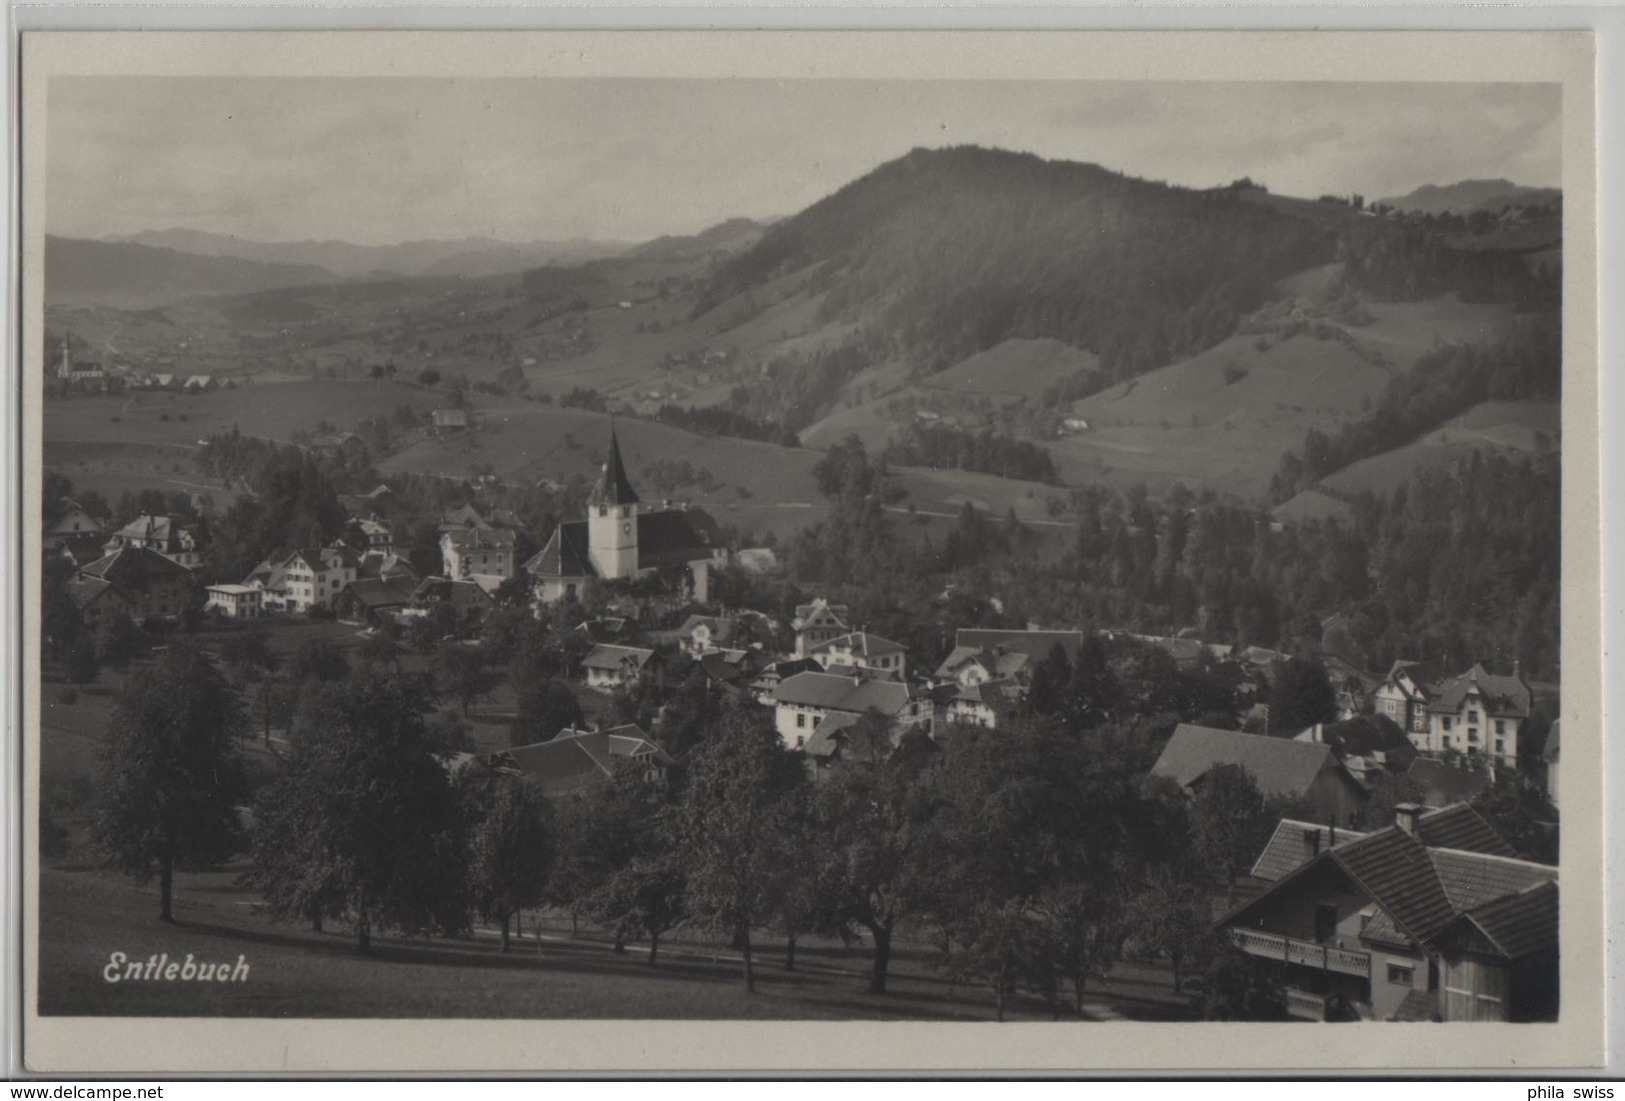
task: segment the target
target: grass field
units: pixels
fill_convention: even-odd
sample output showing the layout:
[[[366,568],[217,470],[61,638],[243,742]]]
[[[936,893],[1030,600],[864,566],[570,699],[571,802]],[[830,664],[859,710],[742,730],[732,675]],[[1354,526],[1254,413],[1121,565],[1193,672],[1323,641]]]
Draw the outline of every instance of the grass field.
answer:
[[[922,381],[920,388],[986,396],[1001,401],[1012,401],[1021,397],[1036,398],[1052,385],[1083,370],[1092,370],[1098,366],[1098,356],[1054,339],[1018,339],[1004,341]]]
[[[901,944],[895,955],[887,995],[870,995],[863,989],[870,958],[866,947],[816,941],[798,945],[796,971],[783,970],[782,941],[764,933],[757,940],[757,991],[744,992],[737,953],[704,932],[679,930],[664,939],[656,968],[648,967],[643,944],[616,955],[602,931],[587,929],[572,939],[567,918],[550,914],[528,916],[512,952],[502,956],[489,929],[471,938],[377,939],[371,957],[356,955],[352,935],[272,923],[262,914],[256,897],[236,884],[238,869],[176,876],[174,926],[157,922],[156,891],[101,872],[44,868],[40,877],[40,1013],[50,1015],[348,1017],[623,1018],[988,1021],[995,1016],[990,998],[980,987],[952,986],[929,968],[923,947]],[[1084,1019],[1180,1019],[1190,1012],[1163,975],[1126,967],[1086,999]],[[114,950],[141,961],[158,952],[180,961],[247,960],[250,977],[243,983],[106,983],[101,975]],[[1007,1014],[1009,1020],[1050,1020],[1050,1010],[1031,998],[1017,997]],[[1078,1019],[1068,1006],[1061,1018]]]
[[[1322,480],[1325,487],[1344,493],[1389,492],[1426,469],[1449,465],[1469,458],[1475,450],[1506,455],[1533,455],[1560,447],[1560,408],[1557,402],[1487,402],[1411,444],[1356,462]]]

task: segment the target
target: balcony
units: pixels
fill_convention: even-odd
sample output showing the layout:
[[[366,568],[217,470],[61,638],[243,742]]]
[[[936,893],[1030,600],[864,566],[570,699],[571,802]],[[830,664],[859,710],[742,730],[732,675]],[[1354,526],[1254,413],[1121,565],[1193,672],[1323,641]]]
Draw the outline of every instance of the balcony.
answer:
[[[1371,976],[1371,957],[1369,953],[1333,947],[1250,929],[1233,928],[1230,932],[1233,943],[1244,952],[1259,957],[1358,977],[1369,980]]]

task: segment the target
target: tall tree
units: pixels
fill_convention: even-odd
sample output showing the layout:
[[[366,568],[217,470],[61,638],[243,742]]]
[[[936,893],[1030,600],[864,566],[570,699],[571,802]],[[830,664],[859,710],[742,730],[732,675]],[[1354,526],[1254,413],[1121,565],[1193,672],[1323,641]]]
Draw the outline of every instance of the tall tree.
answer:
[[[1240,765],[1226,764],[1210,769],[1199,781],[1191,810],[1194,841],[1209,866],[1220,870],[1225,879],[1227,903],[1233,899],[1236,880],[1257,856],[1268,835],[1260,835],[1269,818],[1266,804],[1251,773]]]
[[[489,695],[501,682],[501,675],[486,664],[482,651],[472,646],[458,644],[440,648],[435,659],[435,673],[441,692],[461,704],[462,713],[466,716],[473,701]]]
[[[458,926],[465,918],[464,866],[466,845],[455,795],[426,722],[436,703],[431,684],[422,676],[359,673],[345,682],[318,686],[294,731],[293,747],[276,779],[262,790],[256,802],[251,882],[261,890],[272,914],[280,918],[346,920],[354,926],[359,951],[368,952],[375,928],[395,928],[408,933]]]
[[[472,904],[484,918],[501,923],[501,953],[509,950],[512,917],[526,907],[538,904],[544,896],[553,857],[554,837],[546,800],[533,780],[496,771],[476,762],[460,772],[457,786],[471,820],[469,840],[468,876]]]
[[[718,928],[736,934],[743,953],[743,979],[748,992],[755,988],[752,930],[770,921],[786,876],[794,872],[797,855],[785,844],[785,817],[793,805],[788,795],[805,780],[799,760],[784,750],[771,726],[744,705],[725,714],[721,725],[691,758],[686,789],[676,815],[688,873],[689,903],[696,914]]]
[[[539,677],[520,687],[516,717],[510,725],[509,737],[511,745],[517,746],[552,740],[565,726],[574,726],[584,721],[584,714],[577,699],[566,683],[553,678]]]
[[[178,869],[205,867],[224,861],[237,849],[241,837],[235,807],[247,794],[235,739],[244,725],[235,695],[211,661],[192,643],[178,640],[155,669],[129,683],[117,701],[102,752],[95,838],[107,864],[144,882],[158,875],[161,921],[172,921],[173,873]]]
[[[1281,665],[1270,698],[1270,730],[1286,734],[1317,723],[1331,723],[1337,718],[1336,696],[1325,666],[1311,659],[1297,657]]]

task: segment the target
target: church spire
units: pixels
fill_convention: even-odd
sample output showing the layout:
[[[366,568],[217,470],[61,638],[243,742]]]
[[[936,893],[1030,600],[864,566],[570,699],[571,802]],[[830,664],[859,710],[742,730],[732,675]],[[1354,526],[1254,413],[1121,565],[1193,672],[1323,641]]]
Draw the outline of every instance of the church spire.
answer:
[[[634,505],[638,503],[638,497],[626,474],[612,418],[608,460],[604,467],[602,476],[589,500],[591,505]]]

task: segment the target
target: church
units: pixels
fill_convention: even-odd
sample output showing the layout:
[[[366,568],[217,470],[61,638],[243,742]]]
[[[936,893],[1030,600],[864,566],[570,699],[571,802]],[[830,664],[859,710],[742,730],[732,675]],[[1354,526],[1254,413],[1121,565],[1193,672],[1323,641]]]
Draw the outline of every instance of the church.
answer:
[[[728,553],[714,519],[703,510],[667,505],[654,508],[642,504],[627,474],[613,424],[610,431],[608,460],[588,502],[587,519],[559,524],[544,548],[522,566],[532,580],[534,596],[539,605],[584,598],[596,581],[635,578],[667,567],[682,566],[689,572],[694,600],[707,601],[710,566],[725,563]]]

